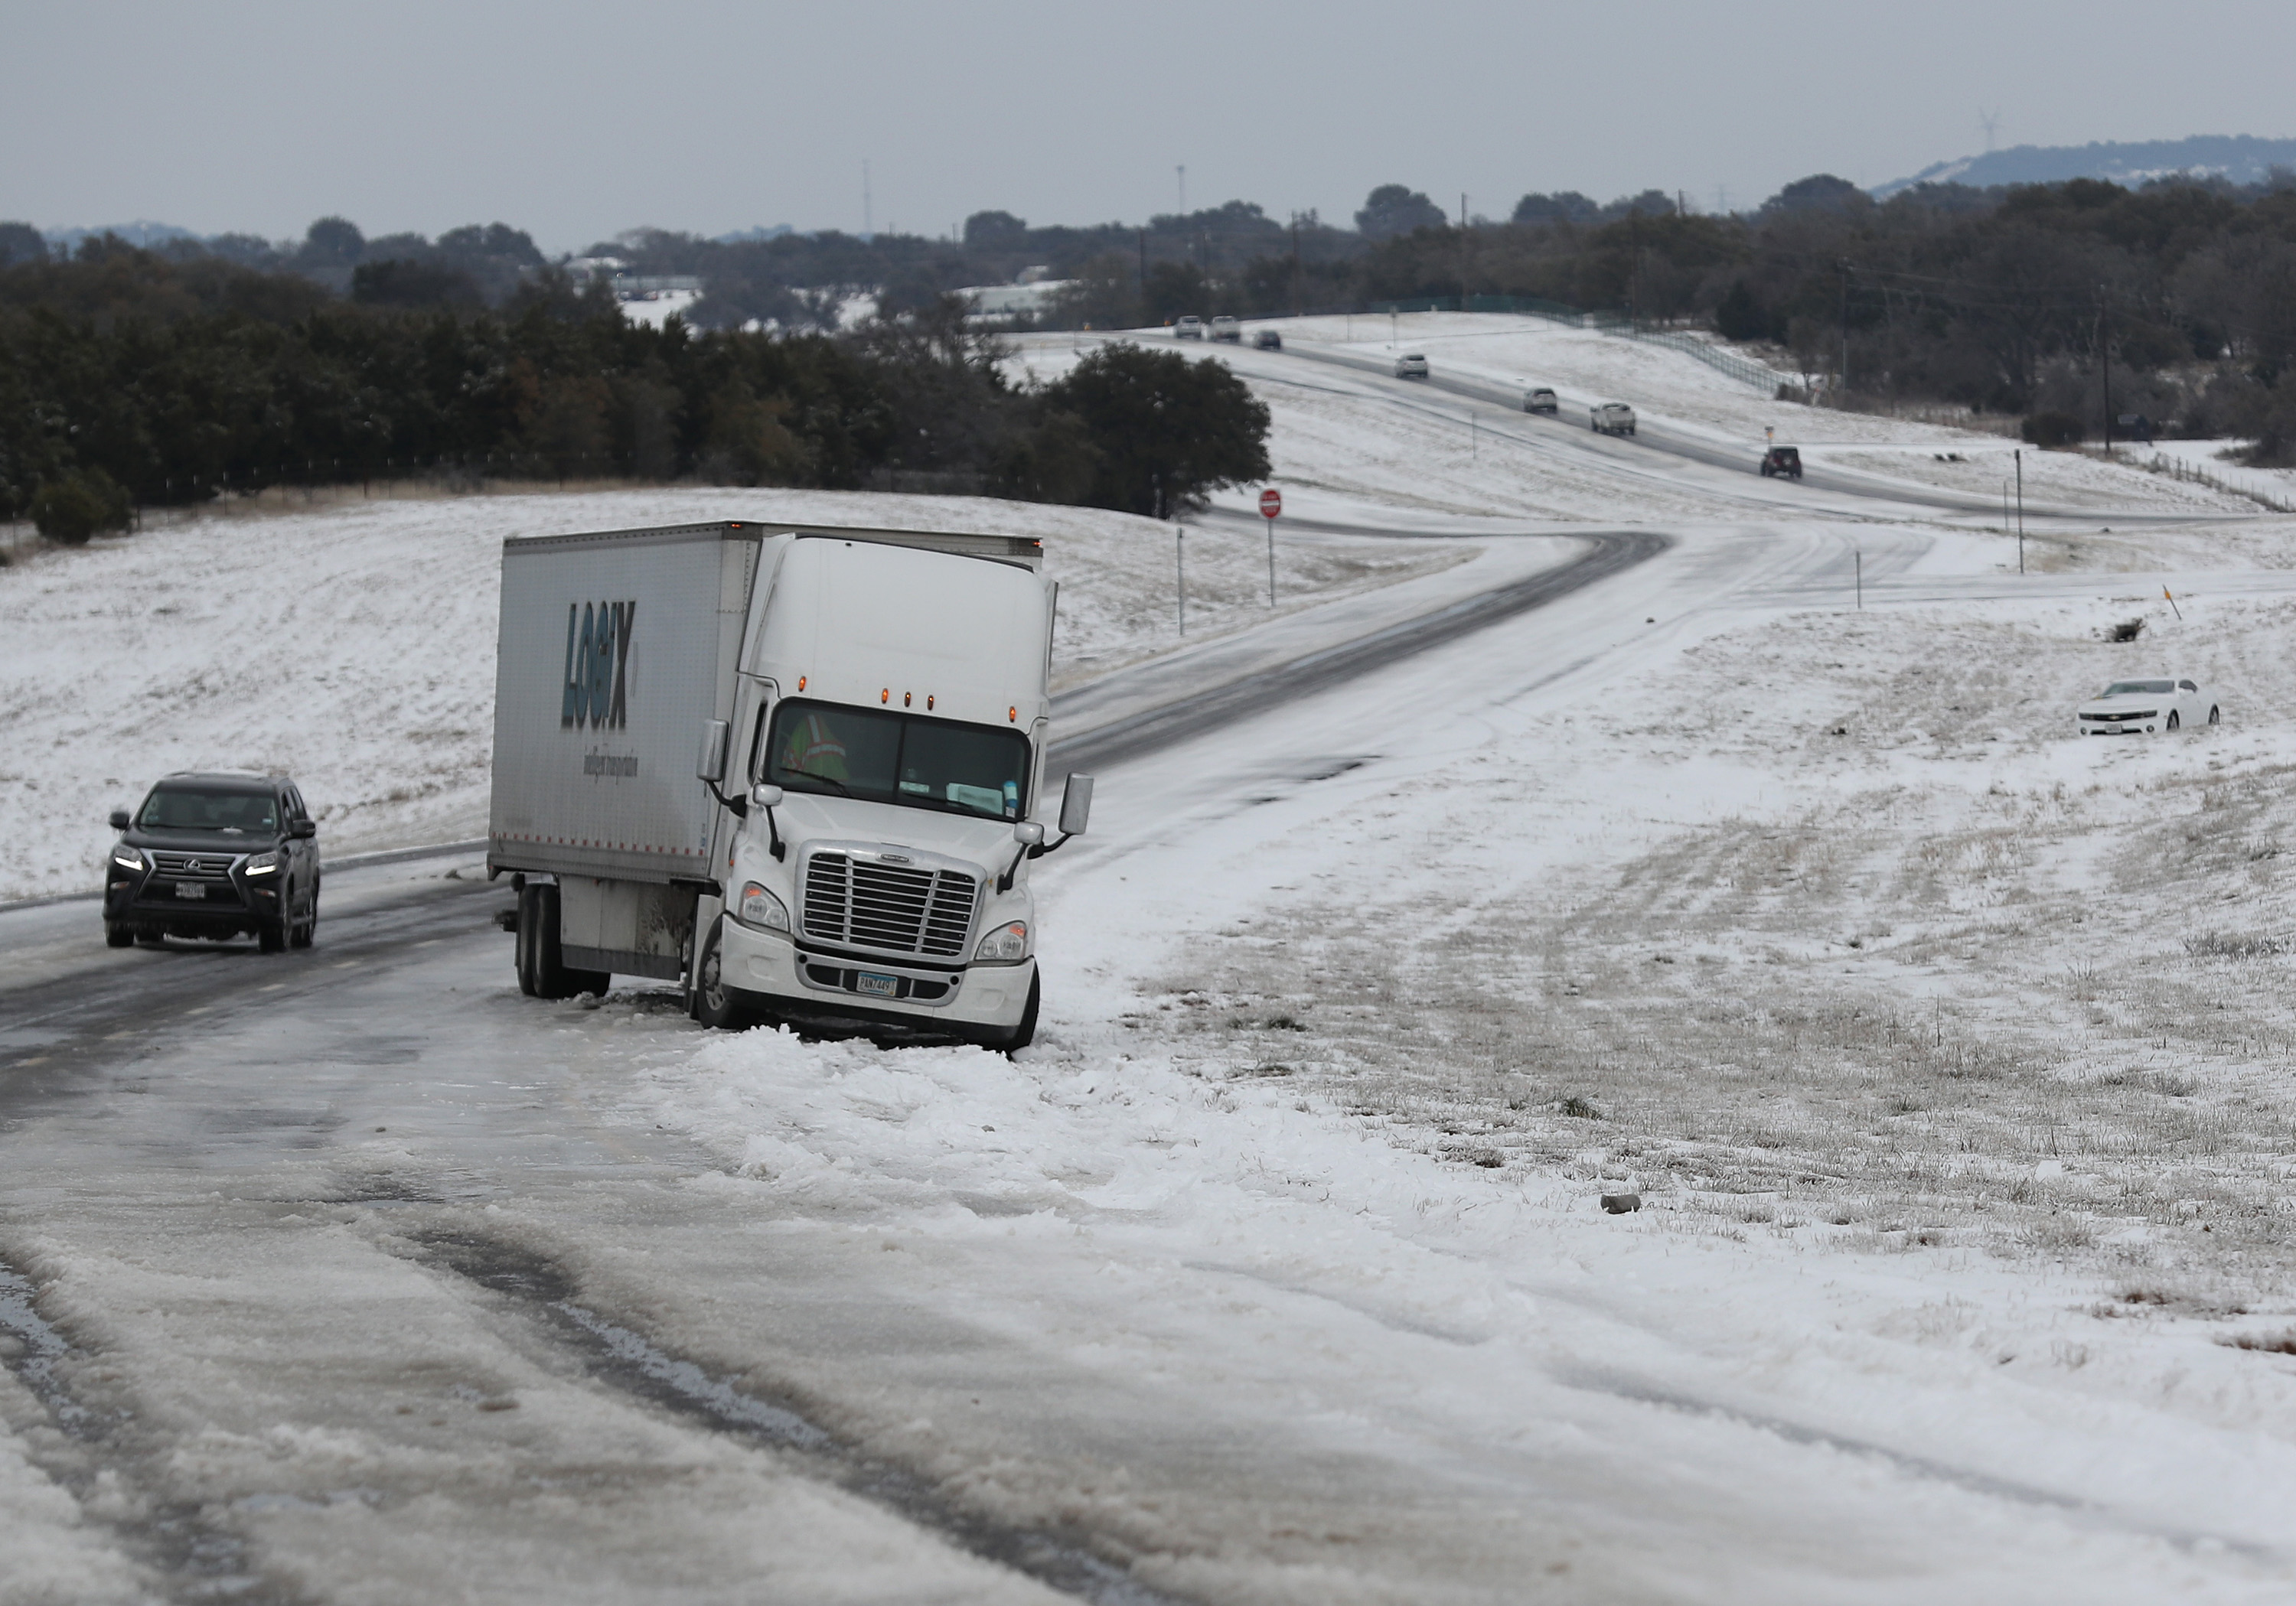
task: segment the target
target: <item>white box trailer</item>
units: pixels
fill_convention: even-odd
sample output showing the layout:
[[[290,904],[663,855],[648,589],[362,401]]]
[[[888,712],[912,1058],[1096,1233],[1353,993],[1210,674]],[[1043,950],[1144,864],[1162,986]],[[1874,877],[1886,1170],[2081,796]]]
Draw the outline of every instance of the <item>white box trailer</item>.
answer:
[[[1032,1036],[1039,998],[1029,863],[1085,826],[1091,780],[1072,776],[1054,842],[1033,818],[1049,735],[1049,653],[1057,592],[1041,575],[1041,544],[1029,537],[734,521],[504,542],[488,862],[520,887],[517,965],[521,989],[545,997],[604,990],[614,973],[679,980],[705,1023],[826,1017],[1018,1047]]]

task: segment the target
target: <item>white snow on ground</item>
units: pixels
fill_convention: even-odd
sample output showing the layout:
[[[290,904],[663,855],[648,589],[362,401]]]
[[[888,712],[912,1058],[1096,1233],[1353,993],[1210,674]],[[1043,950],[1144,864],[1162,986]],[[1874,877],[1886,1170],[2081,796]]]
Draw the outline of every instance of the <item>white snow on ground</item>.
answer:
[[[2296,1037],[2286,983],[2296,893],[2283,868],[2296,736],[2286,577],[2195,580],[2181,623],[2139,577],[2007,588],[1938,576],[1876,586],[1863,614],[1714,583],[1748,554],[1723,540],[1637,571],[1591,605],[1488,635],[1102,781],[1095,839],[1044,881],[1049,1025],[1013,1069],[971,1051],[815,1046],[762,1032],[657,1064],[652,1118],[683,1126],[777,1196],[865,1217],[980,1274],[967,1310],[985,1322],[1009,1299],[1123,1373],[1250,1408],[1274,1395],[1350,1449],[1473,1459],[1482,1478],[1590,1491],[1580,1580],[1695,1600],[2270,1600],[2296,1583],[2296,1376],[2272,1351],[2296,1332],[2284,1179],[2296,1167],[2296,1099],[2282,1072]],[[2220,689],[2226,727],[2139,743],[2070,737],[2070,707],[2108,677],[2171,663]],[[1729,1421],[1837,1452],[1709,1466]],[[2136,646],[2104,643],[2100,627],[2140,613],[2152,627]],[[1799,1570],[1768,1570],[1788,1532],[1814,1536]],[[1607,1217],[1595,1195],[1631,1187],[1647,1208]]]
[[[0,830],[20,847],[0,870],[0,898],[81,890],[93,884],[108,836],[103,818],[170,769],[243,767],[291,773],[320,815],[326,850],[335,854],[483,834],[488,769],[500,542],[508,536],[739,517],[988,530],[1040,536],[1047,545],[1047,572],[1063,584],[1056,662],[1064,684],[1177,644],[1175,558],[1169,529],[1117,513],[968,498],[732,489],[685,489],[371,503],[311,513],[205,518],[0,569],[0,627],[9,640],[7,684],[0,689]],[[1438,570],[1472,554],[1465,546],[1306,535],[1283,541],[1278,613]],[[1213,638],[1267,619],[1266,553],[1257,530],[1212,526],[1188,537],[1189,640]]]
[[[42,1405],[7,1372],[0,1372],[0,1606],[94,1606],[144,1602],[153,1597],[139,1569],[122,1556],[90,1517],[125,1514],[106,1506],[104,1487],[94,1491],[90,1512],[27,1458],[28,1439],[53,1456],[62,1442]],[[16,1341],[0,1337],[0,1346]]]
[[[668,291],[653,292],[644,299],[620,299],[618,303],[625,319],[629,322],[654,328],[663,327],[672,316],[686,316],[693,304],[701,299],[699,291]]]
[[[2161,440],[2149,447],[2140,443],[2120,447],[2132,461],[2144,462],[2157,458],[2205,475],[2284,507],[2296,505],[2296,469],[2250,467],[2233,459],[2254,443],[2235,438],[2204,440]]]

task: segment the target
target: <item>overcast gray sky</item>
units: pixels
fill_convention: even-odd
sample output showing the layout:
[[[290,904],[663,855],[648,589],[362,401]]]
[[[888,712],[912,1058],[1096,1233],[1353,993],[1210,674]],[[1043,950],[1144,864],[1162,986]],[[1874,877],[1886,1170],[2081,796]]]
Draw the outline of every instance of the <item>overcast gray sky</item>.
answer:
[[[1677,0],[1473,1],[1422,5],[1181,0],[1160,6],[850,0],[799,4],[681,0],[586,6],[526,0],[209,0],[205,4],[0,0],[8,73],[0,99],[0,216],[53,227],[151,219],[283,238],[336,211],[373,234],[500,220],[529,229],[546,250],[574,249],[640,223],[712,234],[762,223],[858,230],[866,158],[877,227],[938,234],[987,207],[1042,223],[1133,220],[1175,209],[1179,163],[1191,208],[1238,198],[1345,221],[1373,184],[1394,180],[1501,217],[1526,190],[1578,189],[1602,199],[1653,185],[1741,207],[1821,169],[1873,184],[1983,147],[1980,109],[1999,112],[2001,144],[2296,133],[2296,5],[2286,0],[2177,2],[1767,0],[1727,6]]]

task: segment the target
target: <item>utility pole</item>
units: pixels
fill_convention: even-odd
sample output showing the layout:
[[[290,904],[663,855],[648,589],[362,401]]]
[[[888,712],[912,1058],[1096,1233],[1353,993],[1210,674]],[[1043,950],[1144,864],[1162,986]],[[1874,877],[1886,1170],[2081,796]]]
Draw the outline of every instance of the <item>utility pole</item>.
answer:
[[[2016,468],[2017,532],[2019,546],[2019,571],[2021,575],[2025,574],[2024,532],[2022,516],[2021,475],[2021,447],[2013,452]]]
[[[1460,310],[1464,315],[1468,309],[1467,229],[1468,225],[1467,194],[1463,191],[1461,198],[1460,222],[1460,277],[1461,288]]]
[[[870,165],[869,159],[864,158],[864,222],[863,239],[871,238],[873,234],[873,221]]]
[[[1183,217],[1186,216],[1185,191],[1185,164],[1179,164],[1175,167],[1177,180],[1178,214]]]
[[[1849,386],[1848,349],[1849,316],[1848,298],[1851,268],[1848,259],[1842,258],[1837,264],[1841,278],[1841,324],[1839,374],[1836,401],[1837,410],[1845,405]]]
[[[2096,328],[2096,340],[2103,387],[2103,454],[2109,458],[2112,450],[2112,430],[2114,420],[2110,390],[2110,354],[2104,287],[2100,284]]]
[[[1148,266],[1144,226],[1138,231],[1139,249],[1139,285],[1141,309],[1140,315],[1144,326],[1152,318],[1152,310],[1148,304],[1147,270]]]
[[[1636,206],[1630,209],[1630,265],[1628,295],[1630,330],[1638,328],[1638,283],[1640,266],[1639,229],[1640,208]]]
[[[1295,317],[1302,313],[1302,273],[1300,240],[1299,214],[1295,211],[1292,215],[1291,227],[1294,257],[1292,283]]]

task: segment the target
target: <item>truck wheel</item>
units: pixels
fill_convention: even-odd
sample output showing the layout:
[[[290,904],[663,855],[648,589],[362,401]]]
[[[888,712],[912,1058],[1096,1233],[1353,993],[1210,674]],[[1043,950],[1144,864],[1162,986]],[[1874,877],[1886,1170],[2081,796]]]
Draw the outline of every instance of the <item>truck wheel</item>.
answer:
[[[712,925],[697,967],[689,1007],[693,1018],[703,1027],[712,1029],[739,1030],[750,1023],[748,1013],[734,1003],[722,980],[719,937],[723,922],[723,916]]]
[[[561,943],[559,889],[554,884],[530,885],[521,892],[520,936],[528,954],[528,966],[521,975],[521,987],[534,996],[562,1000],[586,992],[604,995],[611,981],[607,972],[574,969],[564,965]],[[533,983],[529,989],[525,983],[529,973]]]
[[[1009,1056],[1032,1044],[1038,1018],[1041,987],[1041,973],[1032,978],[1030,989],[1021,1021],[1009,1031],[993,1031],[983,1034],[980,1040],[981,1045]]]
[[[123,948],[130,946],[134,944],[136,933],[134,928],[123,922],[106,921],[104,924],[104,932],[107,946],[114,948]]]

